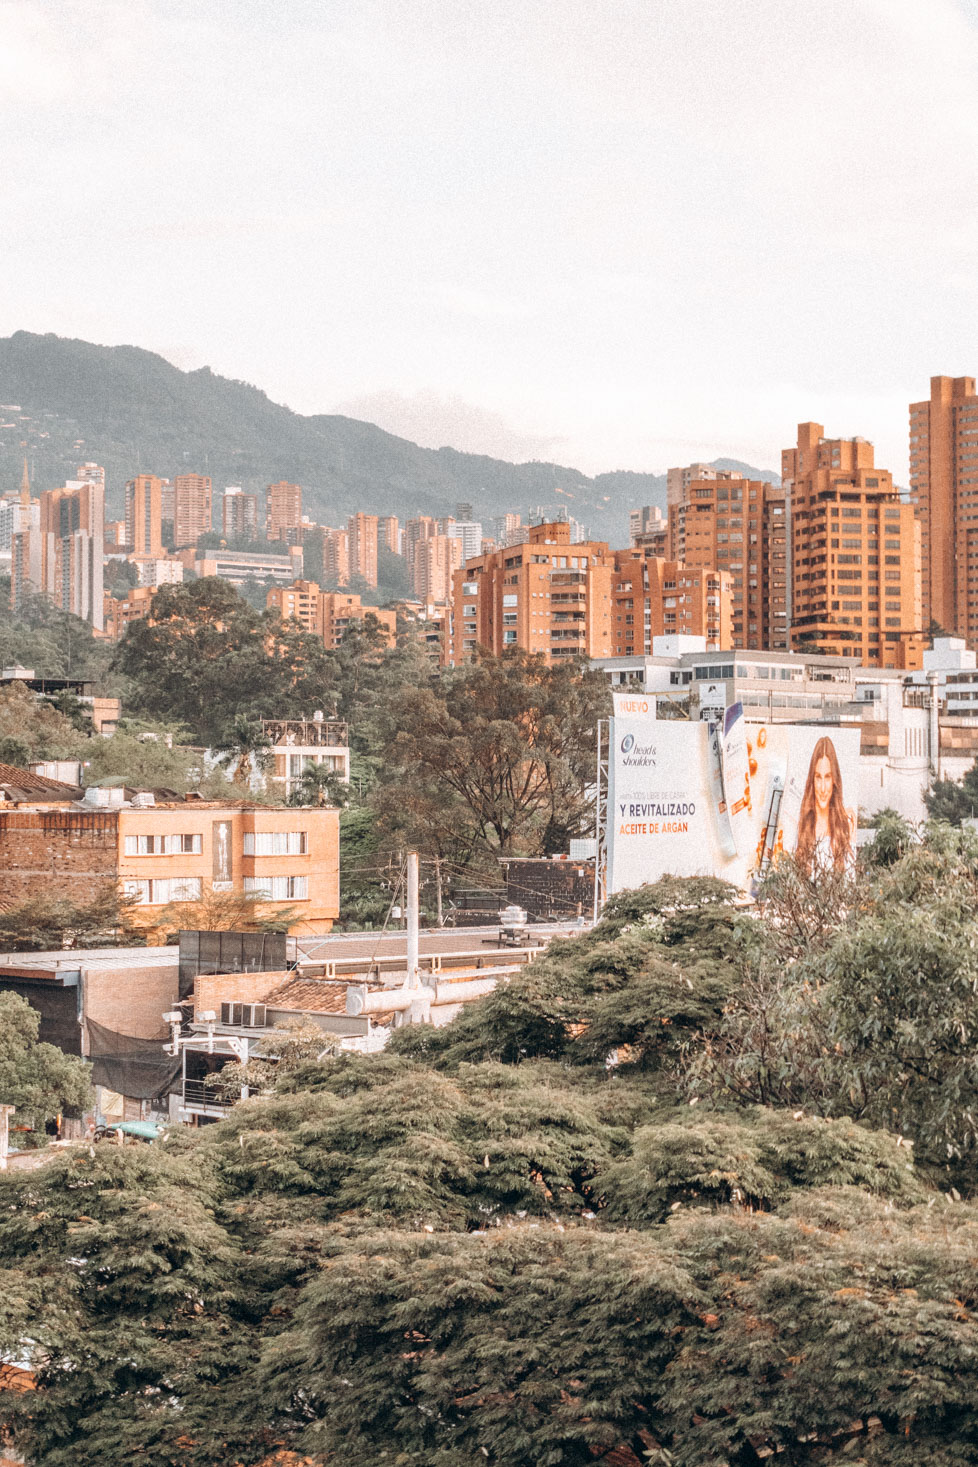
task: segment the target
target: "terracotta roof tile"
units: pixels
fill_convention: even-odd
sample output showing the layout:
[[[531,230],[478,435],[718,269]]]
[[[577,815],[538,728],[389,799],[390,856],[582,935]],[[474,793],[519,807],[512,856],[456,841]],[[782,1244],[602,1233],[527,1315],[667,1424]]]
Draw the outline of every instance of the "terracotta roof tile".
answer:
[[[327,1014],[346,1014],[346,995],[349,981],[315,978],[291,980],[269,993],[264,1000],[266,1007]]]
[[[38,775],[27,769],[0,762],[0,786],[29,794],[47,795],[53,798],[74,799],[78,793],[78,787]]]

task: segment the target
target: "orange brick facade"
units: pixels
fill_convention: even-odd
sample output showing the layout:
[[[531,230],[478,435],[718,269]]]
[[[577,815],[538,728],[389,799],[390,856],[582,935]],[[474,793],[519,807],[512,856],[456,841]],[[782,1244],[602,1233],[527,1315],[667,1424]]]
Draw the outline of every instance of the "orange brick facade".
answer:
[[[329,931],[339,909],[339,819],[337,810],[237,806],[204,800],[92,812],[74,805],[56,809],[0,811],[0,865],[4,873],[4,897],[13,904],[43,893],[86,903],[114,884],[137,899],[128,919],[134,926],[150,928],[158,923],[160,910],[174,902],[199,900],[211,890],[268,893],[257,909],[270,914],[288,909],[292,912],[290,931],[312,933]]]
[[[177,547],[194,546],[200,535],[212,529],[212,482],[210,477],[197,474],[177,475],[173,481],[173,505],[174,543]]]
[[[694,465],[688,471],[670,470],[672,499],[668,513],[668,555],[688,568],[723,570],[730,576],[732,622],[726,647],[783,650],[787,645],[787,540],[785,490],[766,482],[747,480],[733,473],[714,471],[707,477],[695,477],[691,471],[703,467]]]
[[[973,378],[932,377],[930,399],[910,405],[910,483],[920,522],[922,575],[921,598],[922,627],[926,631],[934,620],[950,635],[963,637],[971,648],[978,647],[978,399]]]
[[[368,614],[375,616],[381,626],[388,645],[394,645],[396,638],[396,612],[363,605],[359,595],[343,592],[323,592],[316,583],[308,581],[296,581],[291,586],[270,588],[267,593],[266,605],[277,610],[284,621],[295,620],[307,632],[321,637],[327,649],[338,646],[346,629],[353,623],[362,622]]]
[[[497,655],[512,646],[542,655],[550,665],[575,657],[595,658],[651,650],[651,637],[666,631],[704,635],[710,647],[719,647],[730,626],[730,577],[644,555],[637,550],[610,551],[606,542],[571,543],[569,525],[557,522],[528,528],[526,542],[482,555],[455,572],[451,613],[446,643],[448,660],[458,664],[483,648]]]
[[[922,666],[920,529],[912,505],[901,501],[888,471],[875,468],[873,446],[863,439],[827,440],[820,424],[799,424],[797,446],[782,453],[782,474],[789,491],[791,540],[791,648],[815,645],[825,654],[850,657],[868,666],[911,670]]]

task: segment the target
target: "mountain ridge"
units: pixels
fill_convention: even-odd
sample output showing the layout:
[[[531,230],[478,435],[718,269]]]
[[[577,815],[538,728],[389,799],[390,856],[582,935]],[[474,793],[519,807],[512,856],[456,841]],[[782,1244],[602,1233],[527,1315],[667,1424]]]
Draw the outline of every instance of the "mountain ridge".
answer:
[[[643,504],[665,505],[666,475],[615,469],[592,477],[565,466],[532,460],[521,464],[446,448],[423,448],[370,423],[336,414],[300,415],[249,382],[220,376],[206,366],[185,373],[158,354],[136,346],[105,347],[78,339],[20,331],[0,340],[0,493],[17,491],[26,444],[34,492],[61,484],[87,459],[106,467],[107,513],[121,516],[124,482],[140,471],[166,476],[193,471],[211,474],[217,493],[231,483],[260,494],[266,484],[282,478],[302,485],[304,511],[317,522],[341,523],[356,510],[407,517],[420,513],[451,515],[457,502],[471,502],[476,519],[488,520],[504,511],[564,510],[587,526],[595,537],[626,544],[629,510]],[[752,477],[777,478],[774,474],[726,459],[716,464],[748,469]]]

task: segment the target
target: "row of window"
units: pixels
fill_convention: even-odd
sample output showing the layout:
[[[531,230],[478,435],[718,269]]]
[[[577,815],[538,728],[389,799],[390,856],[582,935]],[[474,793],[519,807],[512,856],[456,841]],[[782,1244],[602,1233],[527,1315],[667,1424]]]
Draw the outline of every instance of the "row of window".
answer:
[[[123,884],[124,894],[142,905],[165,905],[169,903],[200,900],[202,893],[202,881],[199,876],[161,879],[128,879]],[[308,900],[308,878],[304,876],[263,876],[244,879],[244,891],[269,901]]]
[[[124,839],[124,852],[126,856],[195,854],[202,854],[202,836],[198,833],[127,835]],[[307,855],[307,833],[303,831],[245,833],[243,840],[243,852],[245,856]]]

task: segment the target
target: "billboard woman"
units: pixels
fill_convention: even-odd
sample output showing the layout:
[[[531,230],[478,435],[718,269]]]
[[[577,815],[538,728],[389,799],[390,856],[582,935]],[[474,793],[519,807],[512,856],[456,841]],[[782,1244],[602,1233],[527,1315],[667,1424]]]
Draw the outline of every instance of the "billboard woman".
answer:
[[[817,742],[812,753],[798,820],[795,860],[809,878],[830,869],[841,873],[850,867],[854,859],[854,841],[855,818],[844,802],[841,772],[834,744],[829,737],[823,736]]]

